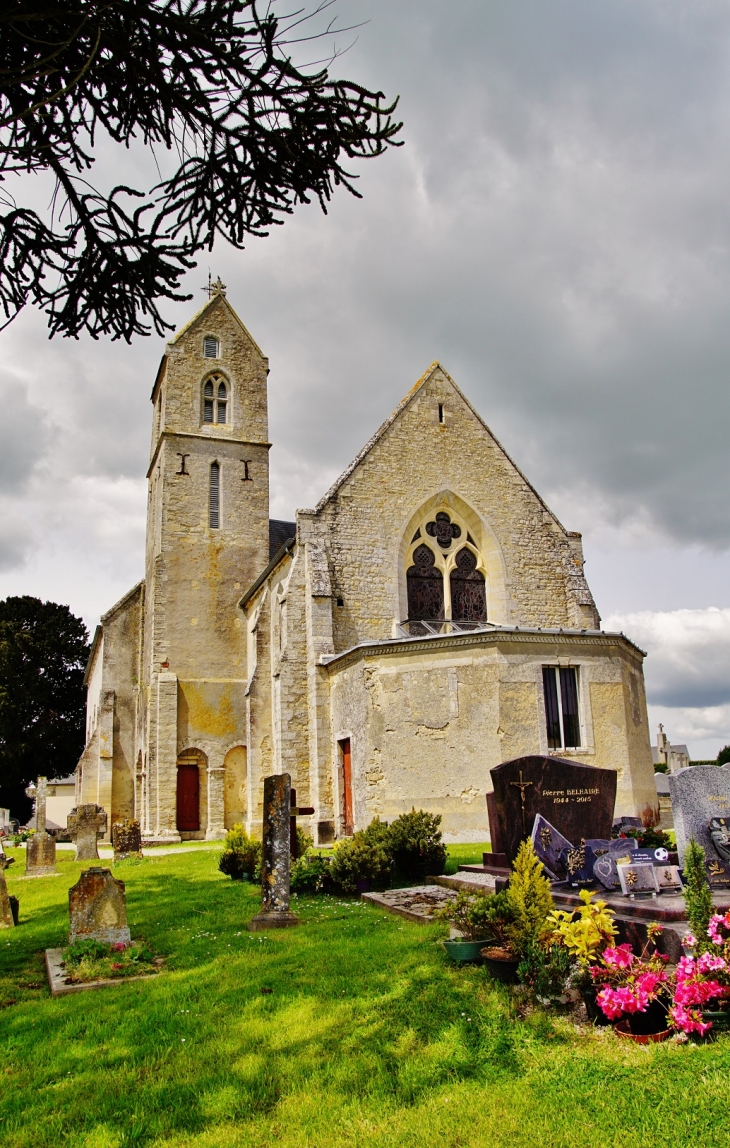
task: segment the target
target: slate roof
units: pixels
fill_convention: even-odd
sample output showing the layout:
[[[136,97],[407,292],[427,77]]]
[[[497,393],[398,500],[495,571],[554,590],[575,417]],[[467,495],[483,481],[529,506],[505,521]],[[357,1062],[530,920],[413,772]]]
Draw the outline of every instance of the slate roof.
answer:
[[[269,519],[269,559],[270,561],[285,544],[291,539],[296,538],[296,523],[282,520],[277,520]]]

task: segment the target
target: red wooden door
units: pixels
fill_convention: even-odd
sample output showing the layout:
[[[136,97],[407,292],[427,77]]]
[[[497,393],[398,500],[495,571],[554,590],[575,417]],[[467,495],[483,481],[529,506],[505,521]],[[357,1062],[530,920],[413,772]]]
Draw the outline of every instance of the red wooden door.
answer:
[[[183,763],[177,766],[177,827],[179,831],[198,831],[200,827],[199,804],[199,770],[196,763]]]
[[[345,738],[340,743],[342,766],[344,835],[349,835],[353,833],[354,820],[353,813],[352,784],[351,749],[350,738]]]

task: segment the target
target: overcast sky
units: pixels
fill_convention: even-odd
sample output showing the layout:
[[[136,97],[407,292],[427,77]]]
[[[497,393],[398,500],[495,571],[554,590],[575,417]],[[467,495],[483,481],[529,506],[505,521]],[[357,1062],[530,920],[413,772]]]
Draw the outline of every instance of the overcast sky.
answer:
[[[230,300],[270,359],[272,516],[290,517],[298,506],[312,506],[431,361],[439,358],[568,528],[583,531],[587,574],[606,627],[623,629],[650,653],[645,666],[652,727],[661,719],[672,741],[688,742],[694,758],[713,756],[730,738],[730,523],[728,427],[730,410],[730,6],[714,0],[340,0],[339,23],[368,22],[336,43],[350,46],[333,71],[401,96],[404,147],[358,168],[363,201],[339,192],[327,216],[309,206],[241,253],[222,246],[187,279],[194,301],[167,309],[170,321],[180,326],[201,303],[208,267],[226,282]],[[142,575],[151,386],[164,345],[154,337],[127,344],[47,339],[44,317],[30,309],[0,335],[0,380],[5,416],[0,423],[0,595],[27,593],[67,603],[90,625]],[[119,171],[119,157],[104,153],[101,174]],[[144,177],[145,157],[130,156],[124,166]]]

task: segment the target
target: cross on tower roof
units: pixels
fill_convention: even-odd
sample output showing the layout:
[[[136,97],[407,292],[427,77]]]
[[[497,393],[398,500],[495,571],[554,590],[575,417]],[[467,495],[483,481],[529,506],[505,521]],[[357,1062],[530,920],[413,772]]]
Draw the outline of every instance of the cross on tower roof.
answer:
[[[215,295],[222,295],[225,299],[226,293],[226,286],[221,280],[219,275],[215,281],[211,281],[211,274],[209,269],[208,278],[208,283],[204,286],[203,290],[207,292],[209,299]]]

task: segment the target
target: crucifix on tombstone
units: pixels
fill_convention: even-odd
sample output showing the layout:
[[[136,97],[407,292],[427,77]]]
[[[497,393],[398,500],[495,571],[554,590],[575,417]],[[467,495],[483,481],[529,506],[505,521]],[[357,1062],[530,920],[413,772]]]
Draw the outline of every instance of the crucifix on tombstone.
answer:
[[[520,780],[510,782],[510,785],[520,788],[520,790],[522,825],[523,835],[527,835],[526,819],[525,790],[534,783],[530,781],[525,782],[523,779],[523,773],[520,769]]]
[[[296,801],[296,789],[291,788],[290,839],[290,856],[293,861],[299,856],[299,853],[296,830],[296,820],[297,816],[305,816],[314,814],[315,810],[314,807],[298,807]]]
[[[76,845],[76,861],[95,860],[99,859],[97,844],[97,838],[103,835],[107,827],[107,815],[103,808],[94,803],[80,805],[71,811],[67,818],[67,829]]]

